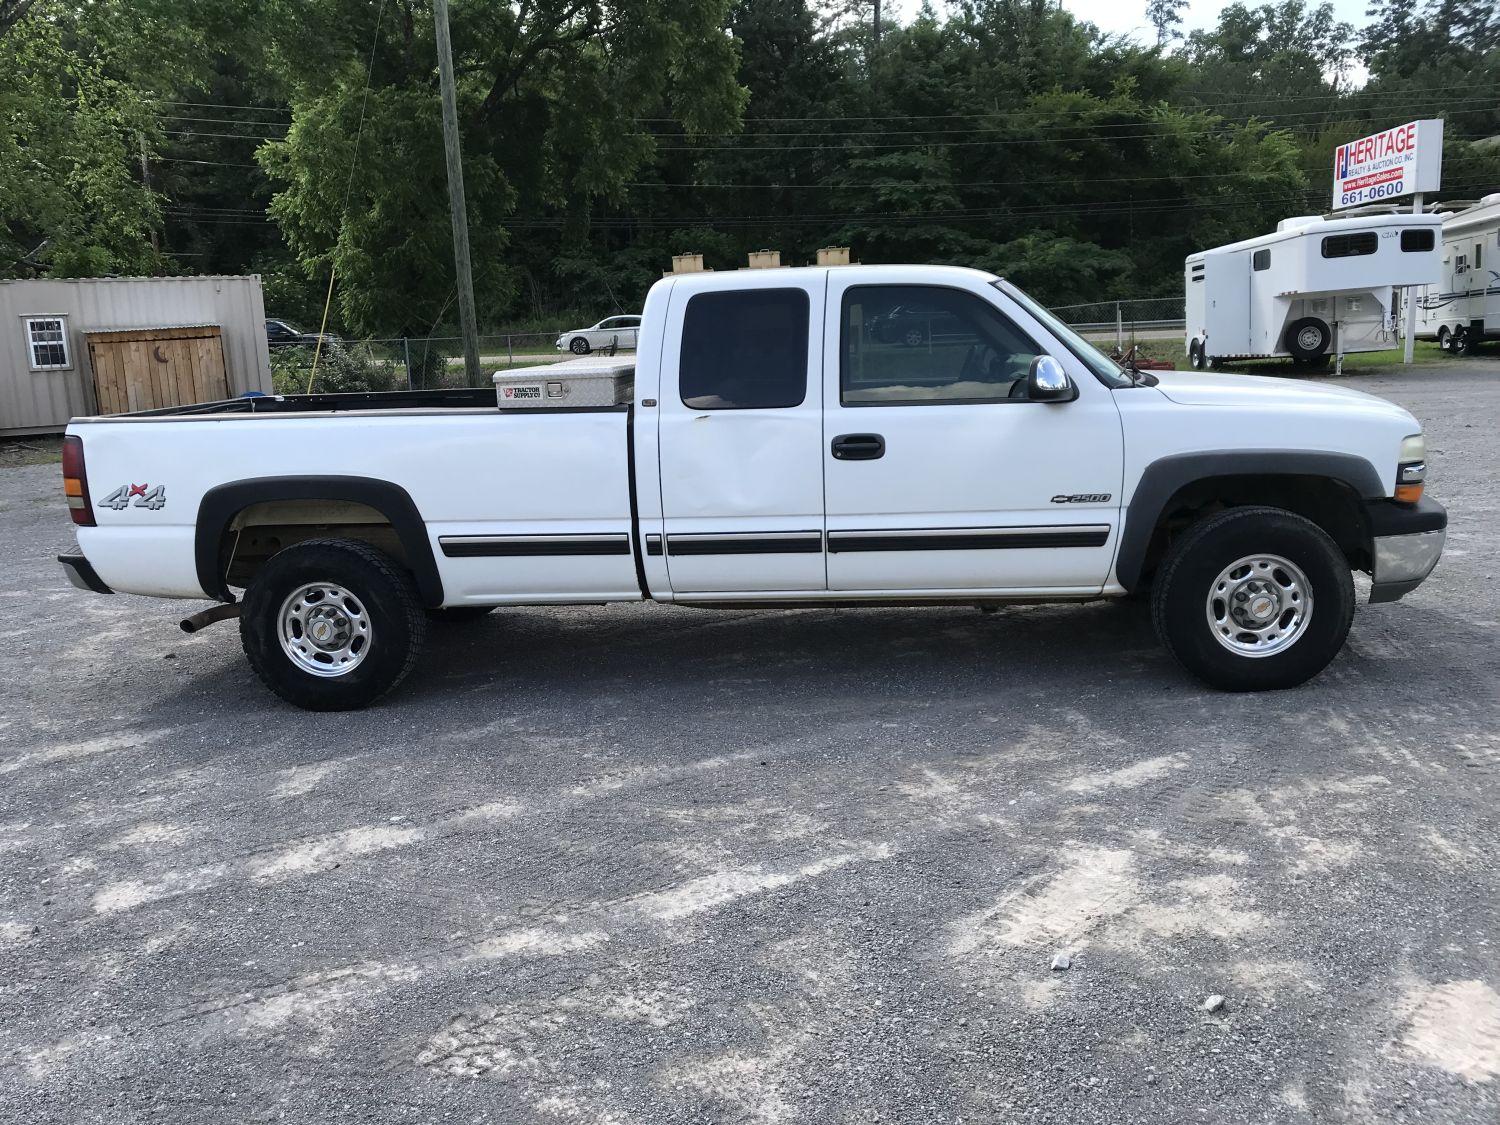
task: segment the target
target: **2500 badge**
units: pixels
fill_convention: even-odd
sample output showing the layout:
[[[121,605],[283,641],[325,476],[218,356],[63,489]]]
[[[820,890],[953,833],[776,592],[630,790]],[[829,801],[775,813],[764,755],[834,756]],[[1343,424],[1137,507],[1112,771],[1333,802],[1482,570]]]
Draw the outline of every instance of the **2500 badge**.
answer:
[[[165,507],[165,489],[163,485],[151,486],[147,484],[127,484],[121,486],[98,502],[98,506],[120,511],[131,505],[155,511]]]
[[[1084,504],[1105,503],[1110,500],[1112,494],[1104,493],[1085,493],[1081,494],[1060,494],[1052,497],[1051,502],[1055,504]]]

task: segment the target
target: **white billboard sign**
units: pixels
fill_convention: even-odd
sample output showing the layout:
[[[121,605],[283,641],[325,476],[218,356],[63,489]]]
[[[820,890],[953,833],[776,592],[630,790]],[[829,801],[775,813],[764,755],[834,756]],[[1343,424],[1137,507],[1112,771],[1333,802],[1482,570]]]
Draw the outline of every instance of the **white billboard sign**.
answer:
[[[1334,210],[1389,200],[1414,193],[1436,191],[1440,188],[1443,133],[1443,119],[1428,119],[1405,124],[1337,147],[1334,154],[1332,206]]]

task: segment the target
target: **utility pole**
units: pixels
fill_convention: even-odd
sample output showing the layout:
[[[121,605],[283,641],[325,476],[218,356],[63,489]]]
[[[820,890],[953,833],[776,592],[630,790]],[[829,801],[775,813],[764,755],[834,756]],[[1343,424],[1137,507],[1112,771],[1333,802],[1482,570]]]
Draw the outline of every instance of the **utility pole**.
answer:
[[[874,0],[872,30],[873,47],[872,51],[878,51],[881,37],[881,0]]]
[[[1405,333],[1403,357],[1403,363],[1408,366],[1414,362],[1414,339],[1416,323],[1416,287],[1409,286],[1404,289],[1405,304]],[[1421,214],[1424,210],[1424,194],[1418,191],[1414,197],[1413,214]]]
[[[480,364],[461,158],[447,0],[433,0],[441,89],[443,131],[449,191],[460,324],[468,386],[480,385]]]

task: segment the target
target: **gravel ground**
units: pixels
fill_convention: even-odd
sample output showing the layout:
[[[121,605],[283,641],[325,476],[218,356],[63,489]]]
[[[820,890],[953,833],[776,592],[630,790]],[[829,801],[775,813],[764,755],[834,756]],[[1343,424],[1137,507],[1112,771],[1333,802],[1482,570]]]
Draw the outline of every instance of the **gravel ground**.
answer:
[[[1212,694],[1175,671],[1136,605],[714,614],[664,607],[515,611],[435,632],[429,656],[400,693],[363,714],[305,715],[270,699],[247,672],[232,624],[187,638],[175,628],[183,606],[73,591],[51,558],[73,544],[53,465],[0,468],[0,683],[0,1122],[810,1122],[1494,1122],[1500,1118],[1500,818],[1499,595],[1500,361],[1477,359],[1344,381],[1406,403],[1428,426],[1434,494],[1450,505],[1450,547],[1433,579],[1398,604],[1360,609],[1346,652],[1311,686],[1261,697]]]

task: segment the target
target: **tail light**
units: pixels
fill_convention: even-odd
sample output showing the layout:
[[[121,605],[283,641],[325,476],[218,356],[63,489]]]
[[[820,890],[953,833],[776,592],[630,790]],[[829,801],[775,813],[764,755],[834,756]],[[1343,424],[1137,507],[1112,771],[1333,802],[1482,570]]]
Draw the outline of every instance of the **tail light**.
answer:
[[[63,443],[62,460],[64,490],[72,520],[76,525],[89,527],[97,526],[88,489],[82,438],[77,436],[66,436]]]

